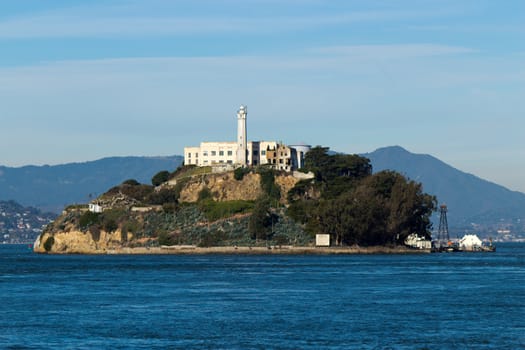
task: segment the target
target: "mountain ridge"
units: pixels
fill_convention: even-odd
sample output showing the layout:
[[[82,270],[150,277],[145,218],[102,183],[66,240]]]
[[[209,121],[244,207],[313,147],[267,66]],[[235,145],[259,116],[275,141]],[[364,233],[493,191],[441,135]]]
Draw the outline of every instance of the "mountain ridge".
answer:
[[[182,164],[183,156],[167,156],[143,157],[138,156],[120,157],[107,157],[92,161],[39,166],[31,165],[14,168],[0,166],[0,200],[14,200],[25,206],[33,206],[45,211],[59,212],[67,205],[75,203],[84,203],[125,180],[132,178],[143,183],[150,183],[151,177],[159,171],[164,170],[172,171]],[[485,180],[451,166],[431,155],[413,153],[400,146],[380,147],[372,152],[360,154],[370,159],[375,173],[386,169],[397,171],[409,178],[423,184],[424,191],[437,196],[438,202],[447,205],[449,209],[448,217],[450,225],[468,228],[474,224],[489,224],[495,227],[502,224],[507,225],[525,217],[525,194],[518,191],[513,191],[493,182]],[[436,223],[438,219],[436,214],[432,220]]]
[[[12,167],[0,166],[0,200],[13,200],[25,206],[33,206],[45,211],[59,212],[66,206],[73,203],[84,203],[113,186],[131,178],[144,183],[149,183],[153,175],[162,170],[172,171],[180,165],[184,159],[180,156],[166,156],[144,157],[138,156],[116,157],[107,157],[92,161],[68,163],[56,165],[30,165],[19,167]]]
[[[449,209],[449,223],[456,225],[468,225],[472,222],[481,223],[489,221],[506,220],[511,220],[525,217],[525,194],[505,188],[505,187],[472,174],[464,172],[428,154],[418,154],[412,153],[400,146],[381,147],[373,152],[361,154],[370,159],[375,172],[383,170],[394,170],[399,172],[411,179],[422,183],[425,191],[436,196],[439,202],[447,205]]]

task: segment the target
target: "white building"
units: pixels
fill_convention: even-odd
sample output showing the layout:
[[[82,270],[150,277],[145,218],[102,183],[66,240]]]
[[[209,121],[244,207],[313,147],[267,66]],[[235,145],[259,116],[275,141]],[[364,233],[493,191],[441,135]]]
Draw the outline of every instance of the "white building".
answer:
[[[93,203],[89,203],[88,209],[90,212],[97,213],[101,213],[103,212],[103,208],[99,204]]]
[[[472,234],[468,234],[463,237],[463,238],[459,240],[459,246],[462,250],[469,251],[475,251],[482,250],[483,243],[480,238],[476,235]]]
[[[198,147],[184,147],[184,165],[211,166],[225,166],[229,165],[252,166],[262,165],[270,163],[267,156],[267,150],[274,150],[278,147],[279,143],[275,141],[247,141],[247,106],[241,105],[237,114],[237,142],[201,142]],[[282,170],[291,170],[301,168],[304,163],[304,154],[309,151],[310,146],[304,145],[298,146],[289,146],[292,151],[288,154],[290,167]]]
[[[208,166],[224,164],[253,165],[267,164],[266,150],[269,148],[276,148],[277,142],[272,141],[252,141],[247,143],[245,153],[245,158],[239,157],[239,148],[237,142],[201,142],[199,147],[184,147],[184,165]]]
[[[405,245],[412,248],[421,249],[431,249],[432,245],[432,244],[431,240],[428,240],[423,237],[421,237],[415,233],[411,233],[413,234],[408,235],[404,242]]]

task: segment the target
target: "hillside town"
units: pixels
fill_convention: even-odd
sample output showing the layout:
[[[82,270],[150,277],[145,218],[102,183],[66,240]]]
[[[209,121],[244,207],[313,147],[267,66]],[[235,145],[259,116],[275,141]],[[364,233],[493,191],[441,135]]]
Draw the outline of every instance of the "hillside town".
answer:
[[[37,209],[30,207],[25,207],[13,201],[0,201],[0,244],[11,244],[32,243],[43,230],[43,228],[53,220],[56,215],[51,213],[42,213]]]

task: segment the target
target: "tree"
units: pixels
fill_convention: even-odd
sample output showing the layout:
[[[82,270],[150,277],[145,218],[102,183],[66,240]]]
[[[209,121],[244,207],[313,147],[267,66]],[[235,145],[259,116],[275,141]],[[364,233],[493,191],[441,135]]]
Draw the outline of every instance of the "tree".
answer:
[[[266,239],[270,231],[270,227],[272,223],[273,218],[270,209],[270,199],[266,196],[261,196],[256,202],[251,216],[249,220],[248,226],[248,230],[251,235],[252,239]]]
[[[158,186],[168,181],[170,176],[170,174],[169,172],[164,170],[165,171],[161,171],[154,175],[151,180],[153,186]]]
[[[141,184],[137,181],[138,180],[133,179],[130,179],[123,181],[122,185],[137,186]]]
[[[327,148],[315,147],[311,155],[307,154],[307,166],[317,174],[314,182],[300,182],[289,193],[288,198],[290,202],[288,213],[293,219],[304,224],[306,228],[312,229],[316,232],[329,233],[338,245],[348,244],[379,245],[401,243],[410,234],[416,232],[421,235],[430,236],[430,216],[436,205],[436,198],[423,192],[421,184],[407,179],[402,175],[393,171],[383,171],[373,175],[369,159],[354,155],[327,155]],[[317,199],[310,198],[307,194],[313,190],[321,194]]]

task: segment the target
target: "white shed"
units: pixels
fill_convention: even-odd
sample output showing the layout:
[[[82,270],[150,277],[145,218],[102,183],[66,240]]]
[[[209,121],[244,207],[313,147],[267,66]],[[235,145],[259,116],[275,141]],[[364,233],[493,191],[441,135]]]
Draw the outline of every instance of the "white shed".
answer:
[[[330,246],[330,235],[328,234],[316,234],[316,246],[321,247],[326,247]]]
[[[90,203],[89,206],[89,211],[93,212],[94,213],[102,213],[103,209],[102,206],[98,205],[99,204]]]

